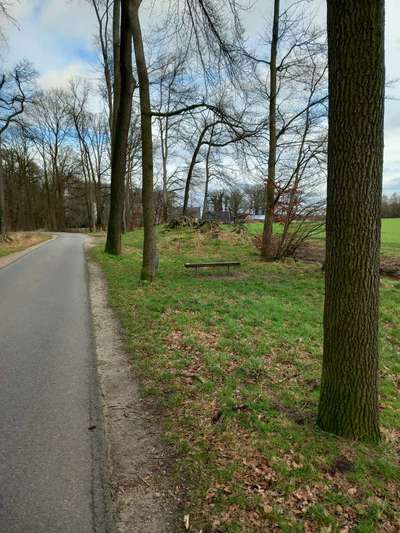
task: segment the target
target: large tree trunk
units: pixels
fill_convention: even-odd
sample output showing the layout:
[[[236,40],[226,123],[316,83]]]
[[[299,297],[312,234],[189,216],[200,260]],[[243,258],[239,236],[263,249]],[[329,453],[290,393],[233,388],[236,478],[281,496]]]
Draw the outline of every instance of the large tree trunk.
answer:
[[[266,185],[265,210],[265,219],[263,233],[262,250],[262,254],[265,258],[269,259],[273,258],[274,253],[273,248],[273,225],[275,201],[276,158],[277,156],[277,133],[276,129],[277,101],[277,55],[279,32],[280,0],[275,0],[274,5],[273,28],[271,45],[270,68],[270,84],[269,107],[269,144],[268,167],[268,173]]]
[[[384,77],[384,0],[328,0],[329,88],[329,125],[326,258],[326,285],[324,327],[324,352],[318,424],[323,430],[354,439],[375,441],[379,439],[377,378],[378,372],[379,265],[380,253],[380,216],[383,160]]]
[[[156,253],[155,216],[153,182],[153,156],[152,123],[150,96],[150,88],[146,62],[139,16],[139,8],[142,0],[130,0],[129,7],[131,30],[133,35],[133,39],[140,95],[141,125],[142,159],[142,194],[144,237],[142,270],[141,273],[141,279],[151,281],[154,279],[156,270]]]
[[[115,131],[112,137],[111,186],[111,192],[110,211],[107,235],[107,239],[105,252],[116,255],[121,255],[122,212],[123,214],[127,147],[131,117],[132,100],[134,88],[134,83],[132,73],[132,35],[130,30],[129,21],[128,7],[126,2],[122,2],[121,9],[121,22],[120,73],[121,94],[118,108],[116,113],[115,126]]]
[[[5,192],[5,182],[3,170],[2,151],[1,136],[0,139],[0,241],[5,240],[7,232],[6,223],[6,213]]]
[[[120,59],[121,41],[120,29],[121,21],[120,23],[121,15],[121,0],[114,0],[113,7],[113,24],[112,28],[113,50],[113,94],[112,107],[109,112],[113,114],[110,121],[111,125],[111,137],[113,136],[116,128],[116,120],[119,107],[121,91]]]

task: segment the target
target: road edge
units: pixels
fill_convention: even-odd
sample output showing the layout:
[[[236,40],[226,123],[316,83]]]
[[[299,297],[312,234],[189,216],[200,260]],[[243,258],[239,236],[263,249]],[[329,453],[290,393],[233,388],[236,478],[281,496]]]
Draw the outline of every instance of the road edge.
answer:
[[[160,428],[155,426],[153,418],[140,396],[138,384],[134,372],[131,356],[125,349],[125,341],[118,318],[108,303],[108,287],[105,276],[101,268],[88,254],[94,242],[86,241],[85,246],[87,263],[89,292],[97,370],[98,393],[104,426],[106,476],[116,531],[123,533],[165,533],[178,530],[175,526],[175,507],[174,496],[168,485],[166,467],[168,456],[162,443]]]
[[[114,518],[112,498],[111,475],[109,460],[109,452],[105,426],[102,396],[97,365],[97,341],[93,307],[92,302],[92,288],[88,252],[90,241],[86,239],[83,244],[86,284],[87,289],[86,293],[90,334],[91,359],[90,372],[89,403],[89,427],[92,432],[91,444],[92,464],[92,512],[94,533],[118,533]]]
[[[54,234],[51,234],[50,238],[46,240],[18,252],[13,253],[0,258],[0,270],[7,267],[32,252],[41,247],[49,244],[58,238],[58,236]]]

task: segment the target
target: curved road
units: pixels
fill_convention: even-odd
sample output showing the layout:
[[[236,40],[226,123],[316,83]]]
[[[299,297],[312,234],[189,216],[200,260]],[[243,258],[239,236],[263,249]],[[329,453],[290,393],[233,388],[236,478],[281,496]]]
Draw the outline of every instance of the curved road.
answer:
[[[103,453],[101,419],[98,415],[95,376],[95,363],[87,284],[87,274],[83,246],[85,237],[81,235],[61,234],[58,238],[32,251],[0,271],[0,533],[82,533],[105,532],[112,530],[102,485]]]

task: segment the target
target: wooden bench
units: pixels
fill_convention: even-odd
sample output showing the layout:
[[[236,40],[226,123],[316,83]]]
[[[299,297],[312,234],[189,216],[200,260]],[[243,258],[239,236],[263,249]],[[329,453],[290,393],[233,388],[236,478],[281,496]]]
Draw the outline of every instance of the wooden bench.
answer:
[[[185,263],[185,268],[195,268],[197,273],[199,268],[206,268],[223,267],[227,267],[229,273],[229,271],[231,266],[240,266],[240,262],[236,261],[221,261],[217,262],[197,263]]]

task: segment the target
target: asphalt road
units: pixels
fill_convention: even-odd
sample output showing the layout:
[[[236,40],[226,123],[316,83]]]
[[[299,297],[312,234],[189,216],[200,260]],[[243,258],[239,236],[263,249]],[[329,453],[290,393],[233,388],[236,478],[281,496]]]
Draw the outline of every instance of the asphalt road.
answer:
[[[83,246],[83,235],[63,234],[0,270],[0,533],[80,533],[107,532],[112,530],[103,489],[103,448],[101,420],[98,415],[95,379],[94,352],[87,284],[87,274]]]

